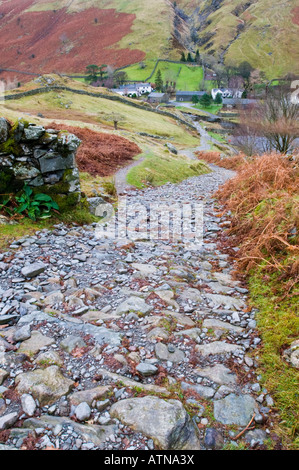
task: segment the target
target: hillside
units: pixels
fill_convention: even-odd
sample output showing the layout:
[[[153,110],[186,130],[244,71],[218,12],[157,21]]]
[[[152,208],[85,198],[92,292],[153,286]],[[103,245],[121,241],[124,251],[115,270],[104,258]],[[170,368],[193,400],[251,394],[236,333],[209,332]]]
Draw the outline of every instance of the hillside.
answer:
[[[250,62],[253,67],[264,71],[268,78],[275,78],[290,73],[299,73],[298,22],[298,0],[282,0],[274,2],[270,0],[177,0],[177,6],[178,10],[188,23],[193,41],[190,47],[199,48],[200,52],[214,55],[228,65],[237,65],[244,61]]]
[[[166,0],[154,0],[150,2],[134,0],[127,2],[120,0],[64,0],[50,2],[46,0],[3,0],[0,4],[0,24],[1,68],[11,69],[43,74],[52,72],[83,73],[88,64],[107,64],[115,68],[144,61],[149,68],[158,58],[179,60],[181,50],[196,51],[214,55],[227,64],[237,65],[245,60],[250,62],[253,67],[265,71],[269,79],[291,72],[299,74],[298,29],[298,8],[296,0],[273,2],[269,0],[200,0],[180,0],[173,2]]]
[[[146,5],[136,0],[129,2],[97,0],[92,1],[66,0],[51,3],[41,0],[5,0],[0,3],[0,19],[1,67],[39,73],[62,72],[83,73],[87,64],[106,64],[117,67],[141,61],[152,54],[152,58],[170,53],[169,41],[171,37],[172,7],[161,0],[156,0]],[[159,21],[154,20],[155,15],[159,15]]]

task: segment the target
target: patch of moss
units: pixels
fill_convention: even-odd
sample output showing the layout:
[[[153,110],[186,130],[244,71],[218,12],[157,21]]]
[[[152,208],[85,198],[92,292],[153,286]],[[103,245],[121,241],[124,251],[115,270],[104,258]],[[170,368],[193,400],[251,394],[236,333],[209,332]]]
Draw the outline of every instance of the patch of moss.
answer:
[[[23,133],[24,128],[28,128],[29,124],[29,122],[23,119],[19,119],[21,120],[16,121],[14,125],[10,128],[8,139],[4,142],[0,144],[0,152],[2,153],[9,154],[7,155],[12,154],[16,156],[20,156],[22,152],[19,142]]]
[[[286,290],[278,272],[267,276],[267,283],[265,279],[261,266],[250,274],[249,279],[250,292],[253,305],[258,308],[257,321],[259,333],[262,339],[262,346],[259,352],[260,372],[263,384],[274,398],[280,421],[277,433],[282,437],[283,443],[289,449],[299,449],[298,426],[299,409],[298,404],[298,385],[299,375],[298,370],[291,366],[283,359],[282,351],[290,345],[294,339],[298,337],[299,322],[298,313],[298,295],[282,298]]]
[[[0,144],[0,152],[8,155],[12,154],[16,156],[22,155],[21,154],[21,149],[18,143],[16,142],[15,137],[10,135],[8,139],[4,142]]]

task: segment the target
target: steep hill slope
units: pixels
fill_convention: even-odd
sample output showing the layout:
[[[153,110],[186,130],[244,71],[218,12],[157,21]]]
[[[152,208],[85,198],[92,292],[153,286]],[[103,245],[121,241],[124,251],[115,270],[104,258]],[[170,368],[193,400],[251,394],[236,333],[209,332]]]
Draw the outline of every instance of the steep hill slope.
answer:
[[[127,2],[120,0],[63,0],[51,2],[40,0],[3,0],[0,4],[0,23],[1,67],[40,73],[59,72],[83,72],[88,64],[107,64],[118,67],[144,60],[146,56],[158,57],[164,55],[168,57],[171,49],[171,35],[173,10],[171,4],[162,0],[154,0],[150,3],[134,0]]]
[[[192,41],[189,47],[199,48],[202,53],[212,54],[220,58],[224,63],[237,65],[246,60],[255,68],[265,71],[269,78],[280,77],[287,73],[299,73],[299,41],[298,0],[279,0],[274,2],[270,0],[177,0],[177,9],[182,16],[188,16],[187,21],[190,27]]]
[[[203,0],[153,0],[149,2],[142,0],[55,0],[1,0],[0,5],[0,42],[1,52],[0,67],[44,74],[53,72],[82,73],[89,64],[108,64],[116,68],[144,61],[149,65],[159,58],[180,60],[180,50],[182,50],[212,54],[224,63],[237,65],[245,60],[250,62],[253,67],[265,71],[268,78],[276,78],[291,72],[299,75],[299,49],[298,44],[299,20],[297,0]]]

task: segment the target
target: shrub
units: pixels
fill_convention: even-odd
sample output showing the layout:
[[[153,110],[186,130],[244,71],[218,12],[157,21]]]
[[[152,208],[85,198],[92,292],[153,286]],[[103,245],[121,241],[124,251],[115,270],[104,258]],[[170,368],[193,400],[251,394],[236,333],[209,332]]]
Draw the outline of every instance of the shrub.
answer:
[[[266,154],[260,157],[245,161],[239,168],[237,175],[223,186],[217,193],[217,198],[233,213],[232,226],[229,233],[234,236],[240,248],[237,258],[239,268],[248,272],[257,267],[263,267],[264,272],[280,272],[280,280],[287,282],[284,286],[285,295],[289,295],[299,279],[299,199],[298,195],[299,179],[299,170],[287,159],[277,154]]]
[[[14,196],[8,196],[3,202],[0,206],[0,210],[4,211],[11,216],[22,215],[29,217],[32,220],[43,219],[51,217],[53,211],[59,211],[59,207],[55,201],[48,195],[42,193],[34,195],[32,189],[27,185],[25,185],[21,194]]]

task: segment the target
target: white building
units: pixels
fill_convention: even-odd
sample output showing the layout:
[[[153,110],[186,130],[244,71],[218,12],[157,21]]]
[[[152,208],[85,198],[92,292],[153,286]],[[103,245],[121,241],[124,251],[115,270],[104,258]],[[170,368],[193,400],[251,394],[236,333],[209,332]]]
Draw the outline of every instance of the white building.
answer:
[[[123,85],[118,88],[112,89],[112,91],[122,96],[125,96],[133,98],[135,97],[139,97],[147,93],[151,93],[153,90],[150,83],[135,83],[133,84],[127,84]]]
[[[217,95],[217,94],[221,94],[222,98],[242,98],[243,91],[238,89],[226,88],[216,88],[211,90],[211,95],[214,101]]]

